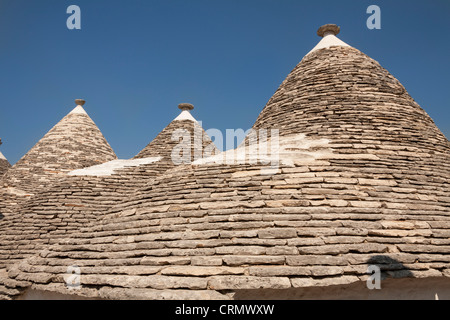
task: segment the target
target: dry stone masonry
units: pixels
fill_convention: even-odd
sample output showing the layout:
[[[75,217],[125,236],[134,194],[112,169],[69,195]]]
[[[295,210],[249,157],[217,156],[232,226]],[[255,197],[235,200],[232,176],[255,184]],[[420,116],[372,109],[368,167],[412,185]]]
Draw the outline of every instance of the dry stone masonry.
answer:
[[[171,123],[151,142],[153,152],[145,157],[141,155],[147,151],[148,147],[141,152],[139,157],[129,160],[114,160],[87,168],[74,170],[35,195],[26,202],[20,203],[20,209],[12,210],[2,222],[3,226],[0,244],[0,268],[17,262],[41,250],[44,246],[66,237],[86,224],[101,219],[107,214],[110,207],[131,196],[136,189],[146,185],[150,179],[173,167],[170,148],[176,144],[171,140],[172,133],[176,130],[186,130],[193,134],[196,129],[204,140],[205,147],[211,147],[211,140],[191,115],[189,119],[181,119],[177,118]],[[201,147],[193,151],[202,151]]]
[[[172,140],[172,133],[178,129],[203,131],[189,113],[191,105],[181,104],[182,113],[133,159],[154,159],[141,166],[132,161],[106,175],[96,167],[75,171],[52,182],[25,202],[17,204],[0,223],[0,298],[7,299],[22,298],[32,294],[56,294],[98,299],[248,299],[316,297],[365,297],[369,291],[365,286],[368,265],[378,266],[388,287],[402,286],[404,295],[417,296],[417,291],[450,297],[450,143],[400,83],[375,61],[337,38],[338,26],[326,25],[317,33],[324,38],[293,70],[268,102],[254,124],[253,129],[280,129],[279,166],[266,171],[270,165],[243,160],[229,163],[220,160],[222,154],[188,164],[174,165],[170,158],[177,141]],[[68,267],[75,265],[81,269],[81,289],[69,290],[64,279]],[[194,145],[191,151],[202,151],[211,143],[206,136],[202,145]],[[21,178],[9,180],[20,184]],[[73,161],[85,167],[74,156]]]
[[[2,185],[6,187],[13,187],[33,194],[37,190],[45,187],[50,183],[57,180],[62,176],[73,170],[83,168],[113,160],[117,158],[114,152],[96,125],[83,109],[84,100],[76,99],[77,107],[58,123],[24,156],[8,171],[1,181]]]
[[[0,151],[0,177],[4,175],[6,171],[10,168],[10,164],[3,154]],[[0,146],[2,143],[0,138],[0,140]]]

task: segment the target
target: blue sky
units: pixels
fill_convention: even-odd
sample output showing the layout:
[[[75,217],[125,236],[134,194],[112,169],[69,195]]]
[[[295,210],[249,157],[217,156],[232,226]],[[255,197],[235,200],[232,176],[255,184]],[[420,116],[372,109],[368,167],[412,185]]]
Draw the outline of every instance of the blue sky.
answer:
[[[446,136],[450,138],[450,61],[450,0],[415,1],[411,0],[381,1],[352,0],[340,1],[258,0],[40,0],[0,0],[0,136],[3,142],[0,151],[13,163],[20,159],[49,129],[74,108],[74,98],[86,98],[85,109],[96,123],[120,158],[132,158],[159,133],[179,112],[177,105],[184,101],[196,105],[192,115],[203,123],[204,129],[250,128],[266,103],[287,75],[303,57],[320,39],[316,34],[317,27],[327,23],[335,23],[341,26],[339,38],[370,56],[391,72],[433,119]],[[81,8],[81,30],[68,30],[66,8],[73,3]],[[368,30],[366,8],[373,3],[381,8],[381,30]]]

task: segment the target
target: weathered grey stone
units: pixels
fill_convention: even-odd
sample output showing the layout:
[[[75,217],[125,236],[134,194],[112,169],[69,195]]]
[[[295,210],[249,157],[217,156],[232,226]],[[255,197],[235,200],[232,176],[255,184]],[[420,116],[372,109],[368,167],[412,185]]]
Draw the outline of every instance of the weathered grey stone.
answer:
[[[353,276],[341,276],[339,277],[332,277],[320,279],[304,278],[291,278],[292,287],[296,288],[309,287],[315,287],[326,286],[339,285],[348,284],[360,281],[359,277]]]
[[[318,265],[327,265],[334,266],[347,265],[347,261],[344,257],[325,255],[301,255],[297,256],[286,256],[286,262],[288,265],[295,266]]]
[[[223,261],[226,265],[233,266],[251,265],[260,264],[272,264],[276,265],[285,263],[285,257],[283,256],[267,256],[261,255],[263,256],[223,256]]]
[[[244,274],[244,268],[228,267],[210,267],[188,266],[176,266],[172,267],[167,267],[162,269],[161,274],[164,275],[187,276],[202,276],[223,275],[229,275]]]
[[[284,277],[265,277],[243,276],[212,276],[208,282],[208,287],[213,290],[222,290],[255,289],[286,289],[291,287],[291,284],[288,278]]]
[[[143,288],[166,289],[175,289],[179,288],[196,289],[206,289],[207,283],[207,279],[196,277],[177,277],[153,275],[147,276],[131,276],[119,275],[115,276],[105,275],[83,275],[80,279],[82,285],[105,285],[122,287],[127,288]]]
[[[143,265],[165,265],[172,264],[183,265],[190,264],[192,258],[188,257],[143,257],[140,263]]]
[[[191,260],[191,264],[194,266],[221,266],[222,264],[222,258],[218,257],[203,257],[199,256],[201,257],[192,257]]]
[[[136,289],[118,288],[102,287],[99,291],[100,298],[111,300],[121,300],[125,299],[138,300],[228,300],[229,297],[213,290],[166,290],[144,289]]]
[[[265,267],[249,267],[249,275],[254,276],[270,277],[273,276],[292,276],[311,275],[311,267],[301,267],[279,266],[267,266]]]
[[[297,232],[295,229],[289,228],[275,228],[271,229],[265,229],[258,231],[258,237],[261,238],[265,239],[292,238],[296,238],[297,236]]]

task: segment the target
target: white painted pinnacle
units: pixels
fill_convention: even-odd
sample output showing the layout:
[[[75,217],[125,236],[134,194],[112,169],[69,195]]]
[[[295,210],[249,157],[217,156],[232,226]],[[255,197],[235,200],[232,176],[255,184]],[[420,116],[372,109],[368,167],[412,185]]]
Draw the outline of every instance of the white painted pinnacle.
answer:
[[[193,110],[194,108],[195,107],[191,104],[187,103],[181,103],[183,104],[179,104],[178,107],[182,111],[179,116],[174,119],[174,121],[188,120],[196,122],[196,119],[191,115],[190,110]]]
[[[69,114],[87,114],[82,106],[85,104],[85,100],[83,99],[75,99],[75,102],[76,106]]]
[[[189,120],[195,122],[196,122],[196,119],[192,116],[190,112],[186,110],[183,110],[180,114],[180,115],[175,118],[174,121]]]
[[[335,36],[339,33],[340,29],[337,25],[330,24],[320,27],[317,33],[319,36],[323,37],[321,40],[307,55],[317,50],[334,46],[337,46],[350,47],[349,45],[338,38]]]
[[[81,105],[79,105],[73,109],[69,114],[83,114],[87,115],[87,114],[84,109]]]

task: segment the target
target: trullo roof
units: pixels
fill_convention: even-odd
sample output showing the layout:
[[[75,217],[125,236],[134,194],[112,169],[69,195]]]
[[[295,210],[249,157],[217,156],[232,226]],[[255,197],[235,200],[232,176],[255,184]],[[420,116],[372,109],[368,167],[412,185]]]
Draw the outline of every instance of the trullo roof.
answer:
[[[221,162],[219,157],[174,168],[155,178],[119,205],[114,206],[102,223],[91,224],[73,233],[70,239],[60,241],[8,270],[10,278],[34,289],[71,294],[61,276],[71,264],[81,267],[81,287],[75,294],[94,298],[123,299],[137,298],[169,299],[260,298],[276,289],[280,299],[299,288],[344,285],[365,281],[368,264],[378,264],[386,277],[450,277],[449,259],[450,211],[450,144],[433,122],[392,75],[371,58],[356,49],[337,41],[330,42],[306,55],[284,81],[258,117],[253,129],[279,129],[278,148],[274,149],[280,160],[277,167],[264,171],[269,165],[261,162],[247,163],[244,156],[233,164]],[[336,28],[328,28],[334,37]]]
[[[25,191],[29,193],[33,193],[64,175],[73,170],[87,167],[116,159],[116,155],[96,125],[88,115],[83,108],[84,100],[78,99],[76,101],[77,106],[57,124],[9,170],[2,180],[3,185],[16,188]]]

